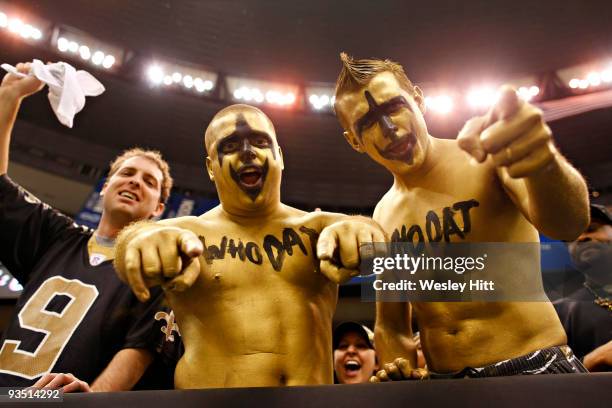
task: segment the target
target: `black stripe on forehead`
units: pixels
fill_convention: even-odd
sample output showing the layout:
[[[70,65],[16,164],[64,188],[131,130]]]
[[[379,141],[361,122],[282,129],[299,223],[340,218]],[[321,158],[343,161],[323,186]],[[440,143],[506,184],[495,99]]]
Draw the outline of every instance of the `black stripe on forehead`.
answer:
[[[413,111],[405,98],[401,95],[392,98],[384,102],[379,105],[368,90],[365,90],[364,93],[369,109],[363,116],[356,121],[355,125],[358,137],[361,138],[363,129],[376,122],[381,122],[381,126],[388,124],[389,109],[395,104],[401,104],[411,111]]]
[[[237,138],[241,141],[248,138],[253,135],[262,135],[266,137],[270,140],[273,158],[276,160],[276,150],[271,136],[266,132],[253,129],[246,119],[243,113],[237,113],[235,121],[235,130],[230,135],[226,136],[218,141],[216,147],[219,162],[222,163],[225,155],[223,152],[223,141],[230,138]]]
[[[254,131],[246,120],[246,119],[243,113],[238,113],[236,117],[235,125],[236,129],[232,134],[241,137],[246,137],[255,132]]]
[[[374,99],[369,91],[366,90],[364,93],[370,110],[377,110],[379,106]]]
[[[376,117],[380,116],[380,110],[379,106],[374,99],[371,94],[367,89],[364,93],[366,100],[368,104],[368,112],[361,117],[356,123],[357,131],[358,136],[361,138],[361,134],[363,129],[370,123],[376,121]]]

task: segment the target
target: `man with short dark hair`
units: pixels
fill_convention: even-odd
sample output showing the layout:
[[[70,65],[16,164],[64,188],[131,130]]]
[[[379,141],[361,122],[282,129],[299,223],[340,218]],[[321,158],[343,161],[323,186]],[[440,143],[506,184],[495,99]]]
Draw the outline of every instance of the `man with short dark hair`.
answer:
[[[52,388],[63,387],[63,391],[110,391],[131,389],[151,363],[159,337],[154,329],[155,313],[161,309],[161,292],[157,292],[148,303],[141,304],[116,276],[111,262],[114,256],[114,240],[121,229],[132,222],[161,215],[172,184],[167,164],[157,152],[134,149],[125,152],[113,162],[102,192],[103,211],[98,228],[94,231],[78,226],[69,218],[43,203],[16,184],[7,175],[11,133],[22,99],[42,89],[41,81],[31,76],[21,78],[13,74],[6,74],[0,88],[0,260],[25,287],[16,305],[16,313],[3,335],[0,351],[0,386],[29,386],[37,380],[36,386]],[[23,73],[29,72],[29,64],[18,64],[17,69]]]
[[[583,359],[585,367],[591,371],[612,371],[612,216],[606,206],[591,204],[591,222],[586,230],[573,242],[568,245],[571,257],[575,266],[585,276],[583,287],[567,297],[559,300],[554,303],[568,337],[568,343],[579,358]]]

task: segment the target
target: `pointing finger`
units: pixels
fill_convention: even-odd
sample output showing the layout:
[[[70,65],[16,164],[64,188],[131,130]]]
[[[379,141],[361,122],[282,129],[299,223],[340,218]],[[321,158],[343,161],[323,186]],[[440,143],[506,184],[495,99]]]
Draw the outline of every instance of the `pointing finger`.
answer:
[[[351,278],[359,275],[359,270],[353,270],[340,267],[331,261],[331,260],[320,260],[320,269],[321,273],[333,282],[339,284],[343,283]]]
[[[181,292],[187,289],[192,286],[200,275],[200,263],[198,257],[192,259],[189,263],[184,269],[181,274],[176,277],[169,282],[163,285],[164,290],[167,290]]]
[[[338,237],[333,229],[325,228],[321,233],[317,242],[317,257],[322,260],[327,259],[331,259],[333,256],[337,246],[337,241]]]
[[[521,105],[521,101],[515,89],[511,86],[507,85],[503,85],[499,91],[499,96],[493,108],[494,116],[494,120],[506,120],[510,118],[515,115],[518,111]]]
[[[460,148],[472,156],[477,162],[482,163],[486,158],[486,153],[480,142],[480,135],[486,125],[487,117],[477,117],[468,120],[460,132],[457,138],[457,141]]]
[[[127,282],[138,299],[143,302],[149,299],[150,295],[142,277],[141,266],[140,251],[135,248],[127,248],[124,261],[125,267],[125,275]]]
[[[203,253],[203,247],[202,243],[198,237],[194,233],[190,231],[184,231],[179,235],[178,239],[178,243],[182,253],[186,255],[191,258],[199,256]]]

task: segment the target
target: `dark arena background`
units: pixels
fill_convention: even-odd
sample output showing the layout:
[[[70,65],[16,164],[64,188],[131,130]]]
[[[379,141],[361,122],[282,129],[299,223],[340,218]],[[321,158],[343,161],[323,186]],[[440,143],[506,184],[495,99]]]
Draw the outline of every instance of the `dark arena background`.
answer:
[[[389,173],[366,156],[357,154],[345,141],[332,109],[334,84],[340,68],[340,51],[359,58],[389,58],[403,65],[409,78],[423,89],[428,110],[425,116],[431,136],[453,139],[468,118],[485,113],[499,84],[512,83],[523,97],[541,108],[554,136],[555,144],[588,181],[592,203],[612,204],[612,1],[428,1],[366,0],[306,1],[257,0],[199,1],[74,0],[34,1],[0,1],[0,63],[14,64],[36,58],[45,61],[65,61],[94,75],[107,89],[100,97],[88,98],[84,110],[76,115],[73,129],[62,126],[54,116],[44,91],[23,101],[11,142],[9,175],[37,197],[86,225],[95,226],[99,218],[98,195],[110,162],[122,149],[138,146],[160,150],[170,164],[175,183],[165,216],[200,214],[218,204],[215,188],[206,175],[203,133],[214,114],[228,104],[245,103],[258,106],[273,120],[285,161],[282,189],[282,202],[307,210],[320,209],[371,216],[375,205],[393,182]],[[609,399],[612,379],[607,373],[565,378],[505,378],[465,384],[450,379],[439,382],[338,387],[298,387],[293,389],[153,391],[107,395],[66,395],[64,403],[82,406],[161,405],[196,406],[376,406],[384,404],[441,404],[457,406],[593,405]],[[351,320],[374,324],[374,303],[361,302],[358,278],[341,287],[335,322]],[[21,286],[2,268],[0,276],[0,331],[9,319]],[[542,248],[544,282],[567,282],[567,253],[548,253]]]

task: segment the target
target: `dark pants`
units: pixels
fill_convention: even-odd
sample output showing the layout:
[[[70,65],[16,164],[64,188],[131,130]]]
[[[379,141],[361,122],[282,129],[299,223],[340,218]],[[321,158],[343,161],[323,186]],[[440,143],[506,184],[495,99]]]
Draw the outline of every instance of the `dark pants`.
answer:
[[[571,349],[567,346],[556,346],[550,348],[539,350],[520,357],[503,361],[483,367],[477,368],[467,367],[459,372],[449,373],[438,373],[430,372],[430,378],[434,379],[453,378],[476,378],[500,376],[543,374],[584,373],[588,372],[579,359],[575,357]]]

